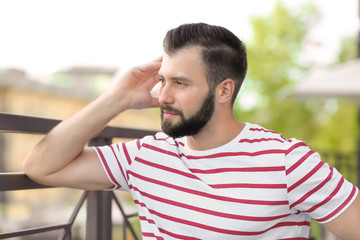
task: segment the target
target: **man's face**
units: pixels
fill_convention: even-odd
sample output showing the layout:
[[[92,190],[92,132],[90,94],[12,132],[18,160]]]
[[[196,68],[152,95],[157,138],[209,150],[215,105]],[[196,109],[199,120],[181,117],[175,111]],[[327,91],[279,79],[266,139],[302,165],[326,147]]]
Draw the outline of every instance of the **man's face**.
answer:
[[[189,136],[197,134],[208,122],[211,118],[214,111],[214,93],[209,91],[205,75],[201,61],[201,52],[199,47],[192,47],[184,49],[172,56],[164,55],[162,65],[159,73],[159,77],[162,83],[159,100],[161,107],[161,114],[162,130],[170,136],[174,137]]]

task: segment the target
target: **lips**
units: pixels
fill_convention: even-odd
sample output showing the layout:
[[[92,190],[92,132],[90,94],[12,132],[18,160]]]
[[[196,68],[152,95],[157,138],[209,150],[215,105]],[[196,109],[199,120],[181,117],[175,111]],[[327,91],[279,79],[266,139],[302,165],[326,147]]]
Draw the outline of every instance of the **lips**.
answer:
[[[177,116],[178,116],[178,114],[171,112],[165,111],[164,110],[162,115],[164,119],[171,119]]]
[[[161,106],[162,115],[162,119],[170,119],[174,118],[178,116],[182,116],[182,112],[179,110],[173,107],[166,105],[162,105],[164,106]]]

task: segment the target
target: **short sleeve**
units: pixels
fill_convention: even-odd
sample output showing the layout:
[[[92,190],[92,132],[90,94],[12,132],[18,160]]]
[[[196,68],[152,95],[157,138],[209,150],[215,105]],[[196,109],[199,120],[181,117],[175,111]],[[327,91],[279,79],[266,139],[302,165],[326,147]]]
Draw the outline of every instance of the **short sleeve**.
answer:
[[[358,189],[351,183],[346,180],[337,170],[321,160],[320,155],[316,152],[312,151],[305,143],[293,139],[286,150],[285,158],[287,189],[289,201],[290,209],[294,211],[299,211],[307,213],[316,220],[321,223],[325,223],[334,219],[347,209],[355,199],[358,193]]]
[[[127,172],[129,168],[140,148],[141,144],[139,139],[138,139],[127,142],[119,143],[106,146],[96,147],[92,147],[94,148],[103,167],[109,179],[114,185],[114,189],[124,190],[129,191]]]

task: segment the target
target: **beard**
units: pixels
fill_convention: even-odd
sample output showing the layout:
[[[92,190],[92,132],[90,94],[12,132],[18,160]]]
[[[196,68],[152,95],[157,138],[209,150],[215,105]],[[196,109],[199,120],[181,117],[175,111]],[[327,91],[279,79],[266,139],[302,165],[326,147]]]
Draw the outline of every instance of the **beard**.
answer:
[[[208,95],[203,101],[202,105],[196,113],[186,119],[182,111],[166,105],[161,106],[161,124],[163,132],[170,136],[174,138],[179,138],[179,137],[196,135],[208,122],[211,118],[214,112],[214,100],[215,98],[214,91],[209,91]],[[163,111],[165,110],[176,114],[180,117],[180,121],[178,123],[172,124],[171,121],[163,118]]]

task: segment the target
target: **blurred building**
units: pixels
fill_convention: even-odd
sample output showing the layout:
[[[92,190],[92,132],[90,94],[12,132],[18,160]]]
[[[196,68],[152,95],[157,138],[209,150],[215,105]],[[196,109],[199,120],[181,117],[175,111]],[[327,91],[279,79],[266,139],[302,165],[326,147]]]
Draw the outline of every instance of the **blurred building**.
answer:
[[[117,69],[92,66],[75,66],[55,72],[51,77],[50,82],[54,85],[72,89],[83,90],[89,93],[96,93],[104,91],[110,86],[113,77]]]

